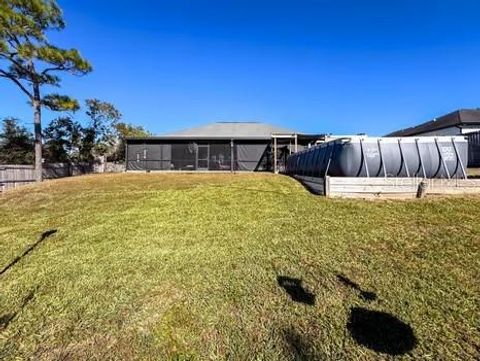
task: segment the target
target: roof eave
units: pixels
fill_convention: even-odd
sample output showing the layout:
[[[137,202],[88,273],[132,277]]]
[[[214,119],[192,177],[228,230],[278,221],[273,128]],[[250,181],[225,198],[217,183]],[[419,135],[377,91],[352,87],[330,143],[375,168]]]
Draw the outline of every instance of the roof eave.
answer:
[[[325,136],[325,134],[315,134],[293,133],[273,133],[272,135],[266,136],[236,136],[238,135],[230,136],[194,136],[190,135],[186,136],[173,136],[167,135],[161,136],[139,137],[126,137],[125,139],[126,141],[159,140],[186,140],[190,141],[201,140],[252,140],[257,141],[266,140],[270,141],[274,136],[279,136],[292,137],[297,136],[299,139],[304,138],[320,138]]]
[[[188,135],[190,136],[163,136],[141,137],[126,137],[125,139],[126,141],[133,140],[187,140],[191,141],[198,140],[257,140],[269,140],[272,138],[269,136],[211,136],[194,136]]]

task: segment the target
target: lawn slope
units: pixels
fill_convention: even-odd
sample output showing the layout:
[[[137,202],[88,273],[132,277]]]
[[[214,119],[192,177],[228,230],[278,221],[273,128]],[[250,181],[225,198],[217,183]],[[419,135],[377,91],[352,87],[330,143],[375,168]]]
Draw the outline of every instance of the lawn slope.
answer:
[[[121,174],[76,177],[17,189],[0,196],[0,314],[0,359],[197,360],[369,360],[388,359],[397,354],[399,359],[476,360],[480,351],[479,321],[480,317],[480,197],[401,201],[330,200],[311,195],[294,180],[281,176],[254,174],[232,175]]]

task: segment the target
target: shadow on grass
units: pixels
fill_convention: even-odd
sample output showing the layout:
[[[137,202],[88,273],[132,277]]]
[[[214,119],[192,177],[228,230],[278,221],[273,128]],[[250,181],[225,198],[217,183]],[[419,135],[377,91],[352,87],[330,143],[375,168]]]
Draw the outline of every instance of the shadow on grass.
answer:
[[[351,288],[359,292],[361,298],[368,302],[373,301],[377,299],[377,296],[375,292],[364,291],[359,285],[348,278],[340,274],[337,274],[337,278],[340,282],[346,286]]]
[[[305,190],[307,190],[310,194],[318,196],[319,195],[324,195],[324,188],[322,184],[320,183],[310,182],[303,178],[299,176],[294,176],[294,175],[284,174],[299,183],[303,186]],[[318,179],[318,181],[322,181],[324,177],[314,177]]]
[[[37,289],[29,291],[29,292],[24,298],[20,306],[16,311],[12,313],[8,313],[4,315],[0,316],[0,331],[5,330],[18,314],[20,312],[21,312],[34,297],[36,290]]]
[[[293,278],[285,276],[278,276],[277,281],[278,285],[284,289],[289,295],[293,301],[301,303],[308,305],[315,305],[315,295],[307,290],[302,286],[302,279]]]
[[[23,258],[26,256],[38,246],[46,239],[57,232],[56,228],[51,230],[45,231],[36,242],[29,246],[23,253],[19,255],[14,259],[0,271],[0,275],[4,274],[6,272],[18,262]]]
[[[283,333],[284,340],[291,360],[300,361],[311,361],[316,360],[311,353],[311,344],[308,340],[303,337],[293,329],[286,329]]]
[[[359,307],[351,307],[350,314],[346,327],[353,339],[360,345],[368,348],[376,352],[395,356],[407,353],[415,348],[417,344],[417,340],[414,334],[412,327],[391,314],[384,312],[370,310]],[[284,339],[293,360],[306,361],[313,360],[311,353],[312,349],[311,344],[307,339],[293,329],[284,330]],[[293,301],[310,305],[315,305],[315,295],[307,290],[302,285],[302,280],[285,276],[277,276],[277,283],[287,292]],[[358,292],[362,299],[369,302],[377,299],[376,293],[363,290],[358,284],[341,274],[337,274],[337,280],[344,285]]]
[[[347,327],[352,337],[357,343],[377,352],[394,356],[404,354],[412,350],[417,345],[417,340],[411,327],[394,316],[385,312],[373,311],[358,307],[352,307]]]

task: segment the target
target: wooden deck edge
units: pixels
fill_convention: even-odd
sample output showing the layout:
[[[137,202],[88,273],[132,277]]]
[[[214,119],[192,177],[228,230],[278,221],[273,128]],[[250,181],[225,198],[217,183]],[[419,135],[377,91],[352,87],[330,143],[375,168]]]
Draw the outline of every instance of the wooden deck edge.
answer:
[[[423,180],[427,183],[426,195],[470,194],[476,194],[480,193],[480,179],[436,179],[406,178],[350,178],[330,177],[330,190],[329,197],[362,198],[415,198],[419,185]]]
[[[299,176],[294,177],[313,193],[334,198],[415,198],[416,196],[419,184],[423,181],[427,183],[426,195],[476,194],[480,194],[480,179],[429,179],[423,180],[422,178],[376,178],[334,177],[329,177],[322,178]]]

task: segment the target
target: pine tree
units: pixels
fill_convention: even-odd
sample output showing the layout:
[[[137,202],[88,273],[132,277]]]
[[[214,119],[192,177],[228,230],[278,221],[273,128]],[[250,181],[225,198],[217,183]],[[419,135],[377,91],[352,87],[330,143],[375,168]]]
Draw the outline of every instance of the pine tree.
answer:
[[[0,164],[31,164],[34,158],[33,145],[33,138],[30,132],[24,127],[18,124],[18,120],[14,118],[5,118],[2,122],[2,130],[0,133]]]
[[[55,0],[0,0],[0,76],[13,82],[27,97],[33,108],[34,138],[36,181],[42,181],[42,139],[41,112],[42,106],[55,111],[79,109],[78,102],[68,96],[56,94],[41,94],[45,87],[59,87],[61,80],[58,74],[64,72],[76,75],[83,75],[91,71],[92,67],[80,54],[77,49],[64,49],[51,44],[48,40],[46,34],[51,31],[61,31],[65,26],[61,11]]]

